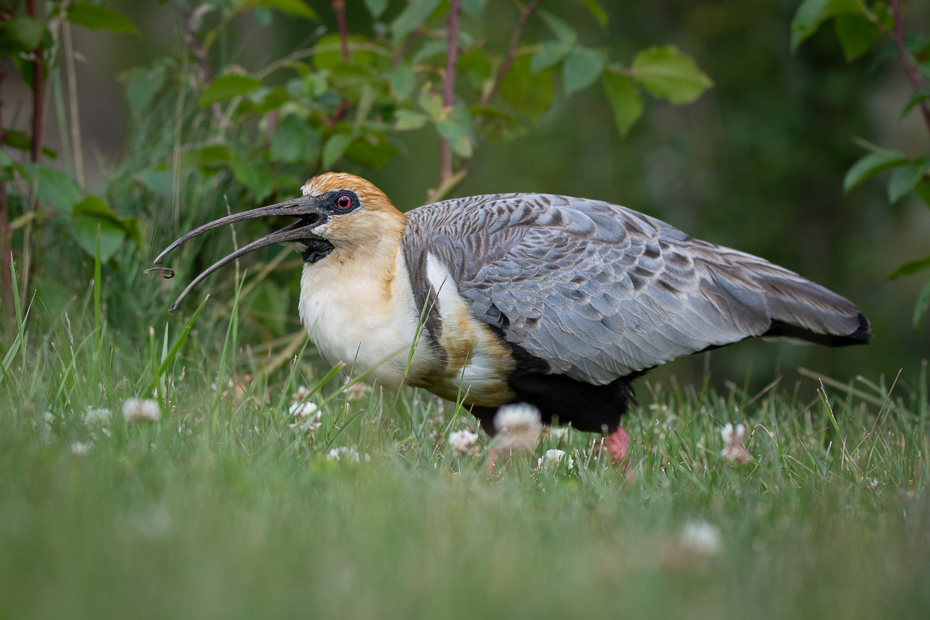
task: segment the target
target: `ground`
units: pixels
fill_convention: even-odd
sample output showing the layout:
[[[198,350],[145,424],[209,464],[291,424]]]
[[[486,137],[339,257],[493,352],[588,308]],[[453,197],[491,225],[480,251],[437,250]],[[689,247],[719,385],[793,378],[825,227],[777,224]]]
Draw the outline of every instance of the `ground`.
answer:
[[[301,363],[262,377],[260,364],[223,353],[237,349],[222,329],[194,333],[160,382],[154,380],[148,351],[139,351],[76,316],[26,336],[27,350],[7,357],[0,385],[0,618],[121,618],[382,617],[915,618],[930,614],[930,495],[927,491],[926,382],[894,386],[857,383],[855,395],[835,387],[809,403],[777,387],[760,394],[639,383],[640,403],[624,424],[632,439],[630,477],[610,463],[596,436],[575,432],[562,436],[544,431],[531,449],[498,459],[493,476],[487,474],[489,439],[450,434],[476,425],[467,413],[422,391],[389,392],[346,385],[347,369],[329,375],[329,368],[305,350]],[[123,408],[124,401],[159,384],[160,420]],[[159,362],[169,352],[159,337],[152,347]],[[729,450],[720,432],[729,422]],[[252,368],[253,377],[226,372]],[[296,399],[317,406],[291,408]]]

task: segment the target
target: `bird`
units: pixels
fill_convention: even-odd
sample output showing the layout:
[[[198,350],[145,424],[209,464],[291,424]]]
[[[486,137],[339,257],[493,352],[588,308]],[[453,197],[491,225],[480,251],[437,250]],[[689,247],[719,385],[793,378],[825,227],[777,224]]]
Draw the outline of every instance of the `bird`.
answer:
[[[244,220],[284,216],[295,218],[290,224],[236,250],[199,274],[179,295],[172,312],[192,288],[221,267],[246,254],[276,243],[291,243],[303,257],[298,310],[301,321],[320,353],[331,363],[347,363],[386,387],[413,386],[467,406],[489,437],[497,433],[493,420],[501,407],[522,402],[536,407],[544,424],[568,425],[579,431],[603,434],[610,457],[619,462],[628,456],[629,437],[619,424],[634,401],[632,382],[647,371],[681,356],[710,350],[756,336],[832,346],[865,345],[872,337],[869,321],[853,302],[784,268],[747,253],[696,239],[660,220],[625,207],[598,200],[539,193],[488,194],[444,200],[401,213],[381,190],[365,179],[348,173],[326,172],[308,180],[294,199],[229,215],[203,225],[178,238],[154,260],[159,265],[177,246],[202,233]]]

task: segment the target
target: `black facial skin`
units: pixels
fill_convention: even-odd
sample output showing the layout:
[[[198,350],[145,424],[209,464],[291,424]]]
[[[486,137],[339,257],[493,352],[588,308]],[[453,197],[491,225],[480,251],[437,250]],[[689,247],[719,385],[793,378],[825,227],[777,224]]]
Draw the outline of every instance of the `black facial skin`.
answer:
[[[346,190],[330,191],[319,199],[319,203],[322,211],[328,214],[337,215],[352,212],[360,207],[358,198],[353,192]],[[329,241],[320,237],[311,237],[301,241],[307,248],[301,252],[304,263],[314,263],[324,258],[335,249]],[[323,223],[330,218],[324,214]]]

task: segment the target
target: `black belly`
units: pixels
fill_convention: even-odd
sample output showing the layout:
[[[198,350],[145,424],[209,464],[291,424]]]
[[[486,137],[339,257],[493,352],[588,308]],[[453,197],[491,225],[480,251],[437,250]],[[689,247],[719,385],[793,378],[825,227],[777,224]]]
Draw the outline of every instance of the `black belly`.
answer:
[[[508,385],[515,395],[511,403],[528,403],[538,408],[544,424],[570,425],[575,429],[586,432],[611,433],[618,428],[621,418],[635,401],[631,383],[647,371],[640,371],[627,376],[618,378],[606,385],[594,385],[560,374],[553,374],[548,363],[530,354],[522,347],[508,343],[517,367],[508,378]],[[479,420],[483,429],[492,437],[495,433],[493,420],[498,408],[474,406],[471,411]]]

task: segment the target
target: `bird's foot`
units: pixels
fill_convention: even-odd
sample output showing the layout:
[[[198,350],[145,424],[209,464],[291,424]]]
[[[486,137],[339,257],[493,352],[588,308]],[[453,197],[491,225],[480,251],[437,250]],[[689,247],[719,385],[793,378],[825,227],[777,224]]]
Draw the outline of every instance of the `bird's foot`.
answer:
[[[618,427],[614,432],[610,434],[605,438],[605,442],[612,464],[620,469],[628,481],[632,481],[634,477],[632,471],[629,452],[630,440],[629,436],[622,428]]]

